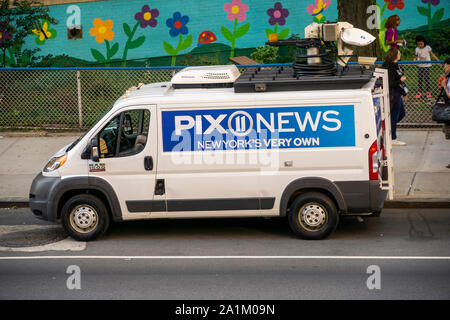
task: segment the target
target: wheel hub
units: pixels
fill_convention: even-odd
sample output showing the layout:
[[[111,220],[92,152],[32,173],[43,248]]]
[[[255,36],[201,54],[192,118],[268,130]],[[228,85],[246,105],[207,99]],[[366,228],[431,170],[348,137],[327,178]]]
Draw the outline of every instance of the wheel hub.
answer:
[[[96,211],[91,207],[89,206],[80,206],[76,208],[75,209],[73,213],[73,222],[77,228],[78,229],[83,232],[88,232],[93,229],[96,225],[98,220]]]
[[[312,227],[318,227],[322,225],[325,221],[326,219],[326,214],[324,209],[318,205],[312,204],[310,204],[305,206],[302,212],[301,216],[302,220],[307,226]]]

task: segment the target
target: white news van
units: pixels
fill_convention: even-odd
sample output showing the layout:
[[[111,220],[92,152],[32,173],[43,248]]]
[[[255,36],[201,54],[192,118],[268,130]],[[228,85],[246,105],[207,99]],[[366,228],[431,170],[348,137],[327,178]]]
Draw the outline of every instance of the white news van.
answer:
[[[97,238],[107,230],[110,221],[162,218],[246,217],[287,217],[294,234],[306,239],[322,239],[336,228],[340,215],[380,215],[387,193],[392,196],[393,183],[387,74],[380,69],[365,71],[358,66],[341,77],[291,78],[289,68],[270,69],[256,68],[240,74],[236,66],[186,67],[174,76],[171,82],[149,84],[131,88],[86,134],[54,155],[32,184],[30,192],[30,208],[36,217],[51,221],[60,220],[70,237],[85,241]]]

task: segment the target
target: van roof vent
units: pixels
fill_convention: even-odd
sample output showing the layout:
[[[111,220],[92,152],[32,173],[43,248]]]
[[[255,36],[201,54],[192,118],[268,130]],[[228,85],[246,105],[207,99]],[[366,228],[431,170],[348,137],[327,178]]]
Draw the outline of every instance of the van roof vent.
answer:
[[[184,68],[172,77],[171,81],[173,88],[200,87],[231,87],[235,81],[241,74],[235,65],[223,65],[221,66],[212,66],[190,67]]]

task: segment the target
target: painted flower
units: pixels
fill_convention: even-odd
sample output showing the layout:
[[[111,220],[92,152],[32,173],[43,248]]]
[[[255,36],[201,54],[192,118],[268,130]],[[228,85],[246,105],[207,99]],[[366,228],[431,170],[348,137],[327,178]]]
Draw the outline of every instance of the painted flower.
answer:
[[[404,0],[384,0],[384,2],[388,2],[388,10],[392,10],[391,11],[397,8],[397,9],[402,10],[404,8],[405,4],[404,5]]]
[[[52,39],[56,37],[56,30],[50,28],[50,22],[46,20],[42,20],[41,28],[37,29],[33,29],[32,31],[37,37],[34,41],[39,45],[43,45],[47,39]]]
[[[425,4],[429,2],[434,6],[436,6],[440,4],[440,0],[421,0],[423,4],[424,3]]]
[[[186,25],[189,21],[189,17],[187,16],[182,16],[180,12],[176,12],[173,14],[173,18],[170,18],[166,20],[166,24],[170,29],[169,34],[173,37],[177,37],[180,33],[184,35],[188,34],[188,29]]]
[[[286,22],[285,18],[289,16],[289,12],[288,9],[286,9],[282,8],[282,4],[280,2],[276,2],[274,6],[274,8],[267,9],[267,13],[270,17],[269,22],[270,25],[274,25],[277,23],[280,25],[284,25]]]
[[[2,21],[0,23],[0,46],[2,46],[4,42],[9,41],[12,39],[12,33],[8,31],[7,30],[7,23]]]
[[[246,14],[245,14],[249,9],[247,4],[245,4],[241,3],[241,0],[232,0],[232,2],[230,3],[226,3],[224,6],[224,10],[228,13],[227,18],[228,20],[233,21],[236,19],[240,22],[244,21],[246,18]]]
[[[112,30],[113,26],[113,22],[112,20],[108,20],[104,21],[100,18],[96,18],[93,22],[94,28],[90,28],[89,34],[96,37],[96,39],[95,39],[98,43],[102,43],[106,40],[109,41],[113,40],[114,36],[114,32]]]
[[[331,0],[315,0],[315,4],[310,4],[307,8],[308,13],[315,17],[316,19],[320,21],[322,18],[323,17],[322,12],[330,6]]]
[[[156,27],[157,23],[156,19],[159,15],[159,10],[157,9],[150,9],[149,5],[144,5],[141,10],[141,11],[136,13],[135,16],[135,20],[136,20],[142,23],[140,23],[141,28],[144,28],[148,26],[152,27]]]

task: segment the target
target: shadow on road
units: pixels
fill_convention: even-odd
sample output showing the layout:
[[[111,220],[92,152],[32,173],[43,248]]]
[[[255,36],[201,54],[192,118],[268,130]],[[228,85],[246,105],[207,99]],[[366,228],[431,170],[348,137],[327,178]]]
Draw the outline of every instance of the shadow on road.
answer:
[[[206,238],[220,239],[239,238],[255,238],[255,236],[262,235],[266,238],[295,239],[296,237],[292,232],[286,219],[282,218],[215,218],[211,219],[172,219],[150,220],[130,221],[112,224],[108,232],[104,237],[124,238],[129,236],[138,237],[153,237],[162,238],[179,237],[184,239],[193,238],[197,239]],[[358,222],[356,218],[352,217],[346,217],[341,219],[335,232],[327,239],[352,237],[360,233],[365,233],[369,228],[370,221]]]

